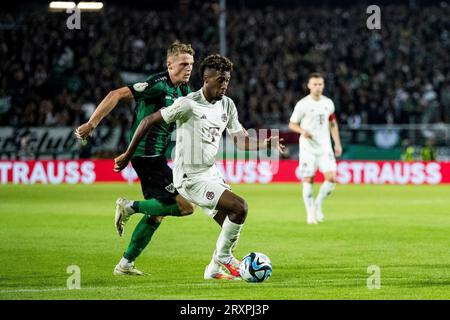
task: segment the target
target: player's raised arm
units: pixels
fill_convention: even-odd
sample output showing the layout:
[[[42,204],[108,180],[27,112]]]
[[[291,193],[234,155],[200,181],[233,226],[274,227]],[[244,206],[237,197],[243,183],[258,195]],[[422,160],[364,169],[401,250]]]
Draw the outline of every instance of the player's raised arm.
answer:
[[[124,153],[119,156],[115,158],[115,162],[114,171],[118,172],[124,169],[127,165],[137,148],[140,141],[145,137],[148,132],[154,125],[163,123],[164,120],[161,114],[161,111],[157,111],[146,117],[141,121],[133,136],[133,137],[127,149]]]
[[[84,139],[88,137],[91,133],[98,125],[102,119],[112,111],[116,106],[120,100],[125,99],[132,99],[133,97],[132,93],[129,88],[125,86],[115,90],[110,91],[104,99],[103,99],[89,119],[89,121],[79,126],[75,131],[75,136],[80,139]]]

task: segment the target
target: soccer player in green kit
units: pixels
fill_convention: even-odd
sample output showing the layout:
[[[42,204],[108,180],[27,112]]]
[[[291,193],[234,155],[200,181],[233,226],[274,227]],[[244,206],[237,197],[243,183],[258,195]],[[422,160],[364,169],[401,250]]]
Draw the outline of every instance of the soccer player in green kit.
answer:
[[[135,228],[129,246],[112,272],[116,275],[142,275],[143,273],[134,266],[134,261],[151,240],[152,236],[159,226],[164,216],[182,216],[192,214],[194,210],[193,204],[183,198],[173,186],[173,177],[171,168],[167,164],[165,153],[175,125],[164,123],[153,128],[141,142],[136,150],[131,161],[134,168],[140,180],[145,201],[132,201],[121,198],[117,199],[116,206],[115,224],[118,234],[122,235],[125,223],[133,213],[144,213],[144,216]],[[77,128],[75,132],[76,137],[80,139],[86,139],[98,125],[103,118],[110,113],[120,100],[125,99],[130,100],[134,98],[136,102],[130,135],[132,137],[141,120],[154,112],[171,105],[176,98],[187,95],[191,90],[187,83],[191,75],[195,52],[190,44],[185,44],[177,41],[170,45],[167,51],[167,71],[153,74],[144,82],[122,87],[111,91],[98,106],[88,121]]]

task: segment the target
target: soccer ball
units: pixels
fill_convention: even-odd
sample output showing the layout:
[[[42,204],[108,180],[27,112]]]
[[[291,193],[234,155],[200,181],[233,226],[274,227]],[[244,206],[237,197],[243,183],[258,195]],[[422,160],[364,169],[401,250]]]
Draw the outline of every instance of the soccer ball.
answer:
[[[271,276],[272,270],[272,265],[270,260],[265,254],[256,252],[251,252],[242,259],[240,263],[240,274],[241,278],[248,282],[262,282],[266,280]]]

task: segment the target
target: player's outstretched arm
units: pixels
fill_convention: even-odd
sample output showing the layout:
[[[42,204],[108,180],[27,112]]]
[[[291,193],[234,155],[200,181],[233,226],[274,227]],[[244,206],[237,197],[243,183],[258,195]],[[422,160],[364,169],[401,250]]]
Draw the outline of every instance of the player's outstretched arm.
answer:
[[[285,146],[281,142],[284,140],[279,138],[279,136],[273,136],[263,140],[258,140],[250,138],[246,130],[244,129],[241,131],[231,135],[235,144],[236,144],[239,149],[244,150],[252,151],[269,149],[271,148],[278,149],[279,153],[284,153]]]
[[[114,171],[118,172],[124,169],[127,165],[138,146],[140,141],[144,138],[148,132],[154,125],[163,123],[164,121],[160,110],[146,117],[142,120],[137,128],[129,145],[127,149],[124,153],[119,156],[115,158],[115,162]]]
[[[102,119],[110,113],[116,106],[120,100],[125,99],[132,99],[133,97],[131,90],[127,86],[114,90],[110,91],[107,96],[103,99],[89,119],[89,121],[79,126],[75,131],[75,136],[80,139],[84,139],[88,137],[91,133],[98,125]]]

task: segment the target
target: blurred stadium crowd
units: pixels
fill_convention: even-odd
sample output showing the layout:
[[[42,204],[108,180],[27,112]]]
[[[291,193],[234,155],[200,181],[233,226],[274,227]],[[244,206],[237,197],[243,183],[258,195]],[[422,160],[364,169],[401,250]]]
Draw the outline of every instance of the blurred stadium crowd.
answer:
[[[443,5],[414,8],[404,6],[382,6],[382,30],[369,30],[366,26],[366,5],[347,8],[321,8],[310,6],[287,8],[268,7],[256,9],[227,8],[227,54],[235,64],[229,95],[236,100],[242,123],[250,128],[287,123],[297,100],[306,94],[305,81],[309,72],[322,71],[326,76],[326,92],[335,102],[340,123],[349,125],[370,124],[432,123],[449,122],[450,114],[450,6]],[[68,30],[66,26],[67,13],[49,13],[44,5],[22,12],[0,12],[0,125],[27,126],[75,126],[86,120],[108,91],[135,81],[143,81],[150,73],[165,69],[165,48],[176,39],[191,43],[197,52],[195,58],[197,67],[205,55],[219,51],[218,26],[218,6],[205,4],[197,8],[187,8],[174,15],[172,11],[150,11],[107,5],[101,13],[81,13],[81,30]],[[122,103],[105,122],[110,125],[126,127],[130,122],[132,110],[127,103]],[[197,89],[201,84],[196,67],[191,85]]]

